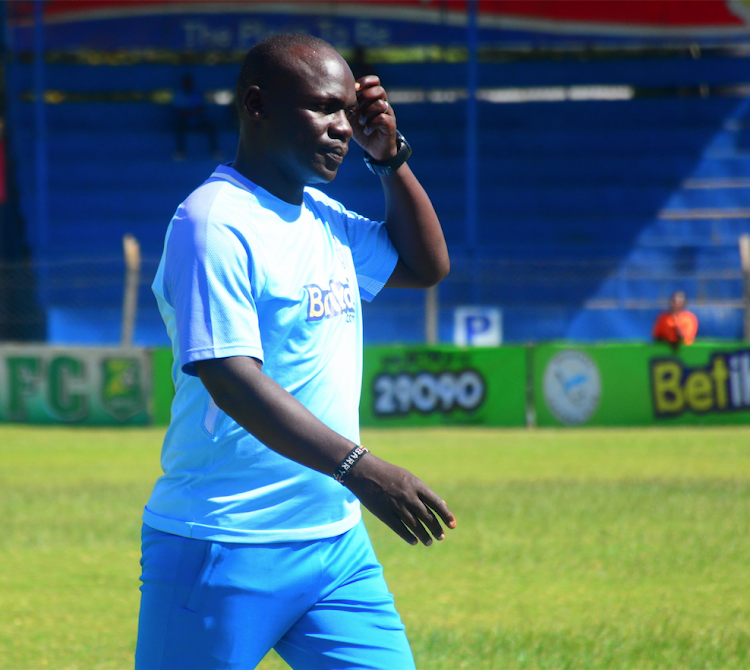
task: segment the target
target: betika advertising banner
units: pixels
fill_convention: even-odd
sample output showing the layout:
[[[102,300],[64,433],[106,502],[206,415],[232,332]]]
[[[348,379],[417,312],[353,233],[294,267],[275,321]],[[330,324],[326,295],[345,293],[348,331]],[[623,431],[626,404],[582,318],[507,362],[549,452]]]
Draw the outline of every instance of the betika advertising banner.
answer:
[[[605,344],[586,346],[560,343],[534,347],[532,354],[534,374],[534,406],[537,426],[576,426],[709,425],[750,423],[750,343],[699,342],[675,349],[665,344]]]

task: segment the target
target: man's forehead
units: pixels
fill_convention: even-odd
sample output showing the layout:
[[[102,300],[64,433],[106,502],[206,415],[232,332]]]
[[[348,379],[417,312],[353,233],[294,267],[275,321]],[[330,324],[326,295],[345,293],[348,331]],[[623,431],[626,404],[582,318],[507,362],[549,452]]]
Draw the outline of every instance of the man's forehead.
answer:
[[[353,93],[353,77],[346,62],[336,51],[312,49],[305,46],[296,46],[291,49],[286,66],[292,85],[297,85],[308,93],[340,96],[344,94]]]

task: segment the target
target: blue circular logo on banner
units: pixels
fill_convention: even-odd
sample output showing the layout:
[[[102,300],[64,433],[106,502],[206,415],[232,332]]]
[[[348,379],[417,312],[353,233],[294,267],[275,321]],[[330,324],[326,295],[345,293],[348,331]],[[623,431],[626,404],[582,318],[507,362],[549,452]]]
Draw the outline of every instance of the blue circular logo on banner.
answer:
[[[547,363],[543,379],[543,391],[548,410],[562,423],[568,425],[578,425],[585,424],[598,408],[601,395],[601,378],[595,361],[585,353],[577,350],[566,350],[558,353]]]

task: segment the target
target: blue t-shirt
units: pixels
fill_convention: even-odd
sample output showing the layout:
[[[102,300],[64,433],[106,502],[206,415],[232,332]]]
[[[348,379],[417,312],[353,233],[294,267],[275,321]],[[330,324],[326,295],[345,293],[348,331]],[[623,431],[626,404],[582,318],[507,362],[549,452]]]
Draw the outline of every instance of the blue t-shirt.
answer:
[[[194,361],[246,355],[263,361],[263,370],[334,431],[359,443],[358,415],[362,368],[362,326],[360,297],[371,300],[390,277],[398,257],[383,224],[356,215],[315,189],[306,188],[302,206],[286,203],[241,176],[229,166],[220,166],[177,210],[167,230],[164,253],[152,288],[173,345],[175,396],[162,452],[163,475],[158,479],[142,518],[149,526],[173,534],[216,541],[265,542],[303,541],[335,536],[352,528],[361,517],[358,500],[331,477],[311,470],[270,450],[218,408],[195,373]]]

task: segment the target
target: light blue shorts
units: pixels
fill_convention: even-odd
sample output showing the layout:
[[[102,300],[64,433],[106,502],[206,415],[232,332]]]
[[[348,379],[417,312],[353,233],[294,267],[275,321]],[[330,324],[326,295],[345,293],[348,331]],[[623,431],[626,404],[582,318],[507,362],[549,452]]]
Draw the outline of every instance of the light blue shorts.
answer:
[[[272,647],[295,670],[342,669],[413,670],[415,666],[402,623],[388,591],[363,522],[343,535],[318,541],[259,544],[224,543],[184,538],[143,526],[142,594],[135,670],[252,670]]]

